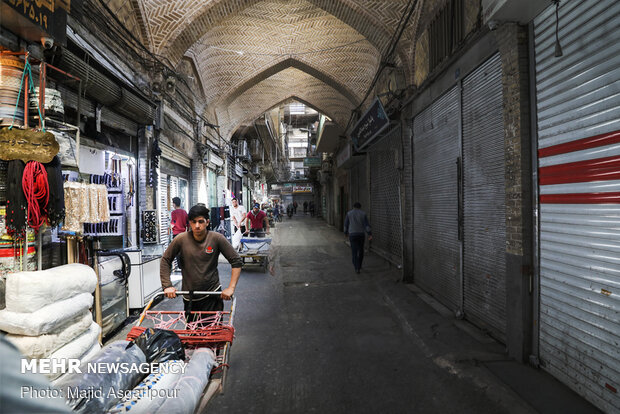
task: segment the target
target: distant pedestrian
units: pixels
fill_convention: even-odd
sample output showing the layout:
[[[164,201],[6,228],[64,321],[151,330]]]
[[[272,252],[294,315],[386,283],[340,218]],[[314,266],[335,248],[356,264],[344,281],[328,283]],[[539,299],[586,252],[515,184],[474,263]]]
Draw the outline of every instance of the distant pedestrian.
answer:
[[[308,208],[308,203],[309,202],[305,201],[304,200],[303,205],[304,214],[307,214]]]
[[[309,208],[308,206],[310,213],[311,217],[314,217],[315,211],[315,206],[313,201],[310,201],[309,204]]]
[[[368,241],[372,240],[372,235],[370,225],[366,213],[361,208],[361,204],[355,201],[353,209],[349,211],[346,215],[344,226],[344,235],[349,237],[352,253],[352,260],[356,273],[360,273],[361,270],[364,253],[365,234],[368,233]]]
[[[244,234],[250,233],[250,237],[258,237],[265,238],[265,231],[268,235],[270,231],[267,215],[265,212],[260,209],[260,205],[256,203],[251,211],[247,215],[247,222],[249,227]]]
[[[242,234],[246,232],[246,220],[247,212],[244,206],[240,205],[236,197],[233,197],[231,201],[232,206],[230,209],[230,216],[232,219],[234,228],[233,233],[240,229]]]
[[[189,230],[188,215],[186,211],[181,207],[181,199],[178,197],[174,197],[172,200],[174,209],[171,213],[171,223],[172,239],[181,234]],[[182,256],[179,254],[176,259],[177,267],[180,271],[182,267]]]
[[[294,201],[293,204],[293,213],[296,214],[298,206],[298,205],[297,201]]]

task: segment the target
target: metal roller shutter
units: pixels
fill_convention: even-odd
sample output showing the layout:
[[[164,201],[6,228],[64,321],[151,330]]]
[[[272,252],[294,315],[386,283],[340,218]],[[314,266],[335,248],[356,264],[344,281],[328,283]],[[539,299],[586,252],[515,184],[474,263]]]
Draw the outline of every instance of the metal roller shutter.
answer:
[[[160,243],[167,247],[168,241],[168,233],[170,221],[169,210],[168,192],[169,190],[168,177],[166,174],[160,173],[159,178],[158,198],[159,200],[159,217],[160,227],[159,225],[160,233]]]
[[[371,164],[370,215],[373,237],[371,248],[397,265],[402,265],[402,235],[400,185],[399,172],[397,168],[396,158],[401,151],[400,139],[401,129],[397,126],[378,142],[369,149]]]
[[[187,168],[191,168],[191,159],[183,154],[172,147],[161,142],[160,141],[160,146],[162,153],[162,157],[174,162]]]
[[[505,158],[502,107],[502,81],[500,56],[496,54],[464,79],[462,83],[463,162],[463,295],[464,312],[467,318],[490,330],[501,339],[505,340],[506,321],[505,244],[506,231],[505,212]]]
[[[414,142],[414,281],[444,304],[454,310],[459,310],[462,296],[460,274],[460,243],[458,237],[458,214],[457,165],[456,161],[460,154],[459,125],[459,91],[454,87],[414,118],[413,138]]]
[[[563,51],[563,57],[554,57],[555,33],[555,7],[549,8],[534,20],[539,171],[540,244],[540,305],[539,356],[543,367],[605,412],[620,411],[620,309],[620,3],[616,0],[587,0],[578,2],[563,2],[559,10],[559,36]]]

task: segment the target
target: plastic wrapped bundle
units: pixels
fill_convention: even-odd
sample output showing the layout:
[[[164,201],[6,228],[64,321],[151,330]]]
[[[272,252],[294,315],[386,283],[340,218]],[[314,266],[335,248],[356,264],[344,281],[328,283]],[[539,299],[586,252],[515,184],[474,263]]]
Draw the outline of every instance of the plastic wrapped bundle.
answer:
[[[65,372],[68,365],[68,361],[71,359],[80,359],[98,342],[98,338],[101,331],[100,327],[96,322],[92,322],[88,330],[80,336],[49,355],[49,359],[54,360],[58,363],[65,366]],[[51,380],[55,379],[62,374],[62,370],[57,370],[45,375]],[[56,362],[52,361],[52,365]]]
[[[115,373],[96,370],[89,371],[86,365],[90,363],[111,366],[116,364],[125,363],[129,366],[142,364],[146,363],[146,358],[140,348],[127,341],[117,341],[108,345],[89,361],[84,361],[80,366],[81,373],[75,373],[69,374],[55,385],[63,391],[67,399],[67,404],[77,413],[102,413],[113,407],[123,393],[133,388],[144,375],[137,370],[130,370],[124,373],[120,370]],[[101,392],[93,393],[88,390],[96,390]]]
[[[178,393],[175,398],[168,398],[159,408],[156,412],[162,414],[166,413],[185,414],[192,414],[194,411],[208,382],[211,371],[215,364],[215,354],[213,350],[209,348],[199,348],[194,351],[192,358],[186,367],[185,372],[173,387]]]
[[[87,309],[65,327],[51,333],[38,336],[29,336],[10,334],[6,335],[6,339],[13,343],[20,351],[24,355],[29,358],[34,359],[45,358],[58,349],[72,341],[89,329],[93,322],[91,313]]]
[[[53,303],[64,300],[82,293],[92,293],[97,283],[97,278],[94,270],[86,265],[76,263],[56,267],[41,271],[19,272],[12,274],[7,278],[6,289],[6,309],[13,312],[33,312]]]
[[[133,341],[136,346],[140,347],[146,356],[147,362],[152,363],[159,363],[172,360],[180,360],[185,358],[185,353],[183,345],[179,337],[175,332],[168,330],[148,328]]]
[[[156,412],[162,404],[169,399],[176,399],[180,391],[176,385],[183,372],[183,361],[174,361],[167,361],[159,364],[159,371],[148,376],[108,412],[111,413],[123,413],[129,411],[132,413],[147,413],[151,414]],[[177,413],[173,411],[169,413]]]
[[[37,336],[60,330],[69,324],[90,308],[93,302],[93,296],[89,293],[83,293],[72,297],[46,306],[32,313],[14,312],[7,309],[0,310],[0,330],[15,334],[33,336]]]

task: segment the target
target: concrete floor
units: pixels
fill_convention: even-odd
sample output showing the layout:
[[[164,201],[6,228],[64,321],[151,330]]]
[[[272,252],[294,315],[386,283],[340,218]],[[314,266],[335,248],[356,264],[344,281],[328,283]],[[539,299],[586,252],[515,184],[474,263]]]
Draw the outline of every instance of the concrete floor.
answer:
[[[277,225],[274,235],[270,272],[264,274],[259,267],[245,266],[237,290],[236,336],[230,355],[230,367],[224,393],[215,397],[206,409],[211,413],[582,413],[598,412],[595,408],[544,372],[508,360],[502,346],[466,322],[456,320],[447,310],[413,286],[401,283],[398,271],[374,254],[366,255],[361,275],[355,274],[343,234],[319,219],[299,214]],[[231,268],[223,262],[219,269],[223,286],[227,286]],[[182,308],[179,301],[166,301],[158,306]]]

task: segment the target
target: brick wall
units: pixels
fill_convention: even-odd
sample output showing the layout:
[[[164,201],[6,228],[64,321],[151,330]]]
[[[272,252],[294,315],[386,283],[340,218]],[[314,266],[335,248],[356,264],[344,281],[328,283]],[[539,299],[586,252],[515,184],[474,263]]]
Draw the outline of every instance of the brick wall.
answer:
[[[531,213],[531,176],[529,90],[527,30],[523,27],[510,23],[501,26],[497,31],[496,35],[502,63],[503,79],[504,125],[506,169],[505,173],[506,199],[506,230],[507,234],[506,247],[507,254],[524,255],[528,249],[531,232],[531,224],[528,219]]]
[[[533,223],[532,219],[531,178],[532,170],[530,117],[528,35],[526,28],[513,23],[505,23],[496,30],[495,34],[502,62],[505,152],[506,254],[506,298],[507,332],[506,339],[509,356],[523,362],[527,361],[532,349],[532,331],[533,325],[531,281]]]

